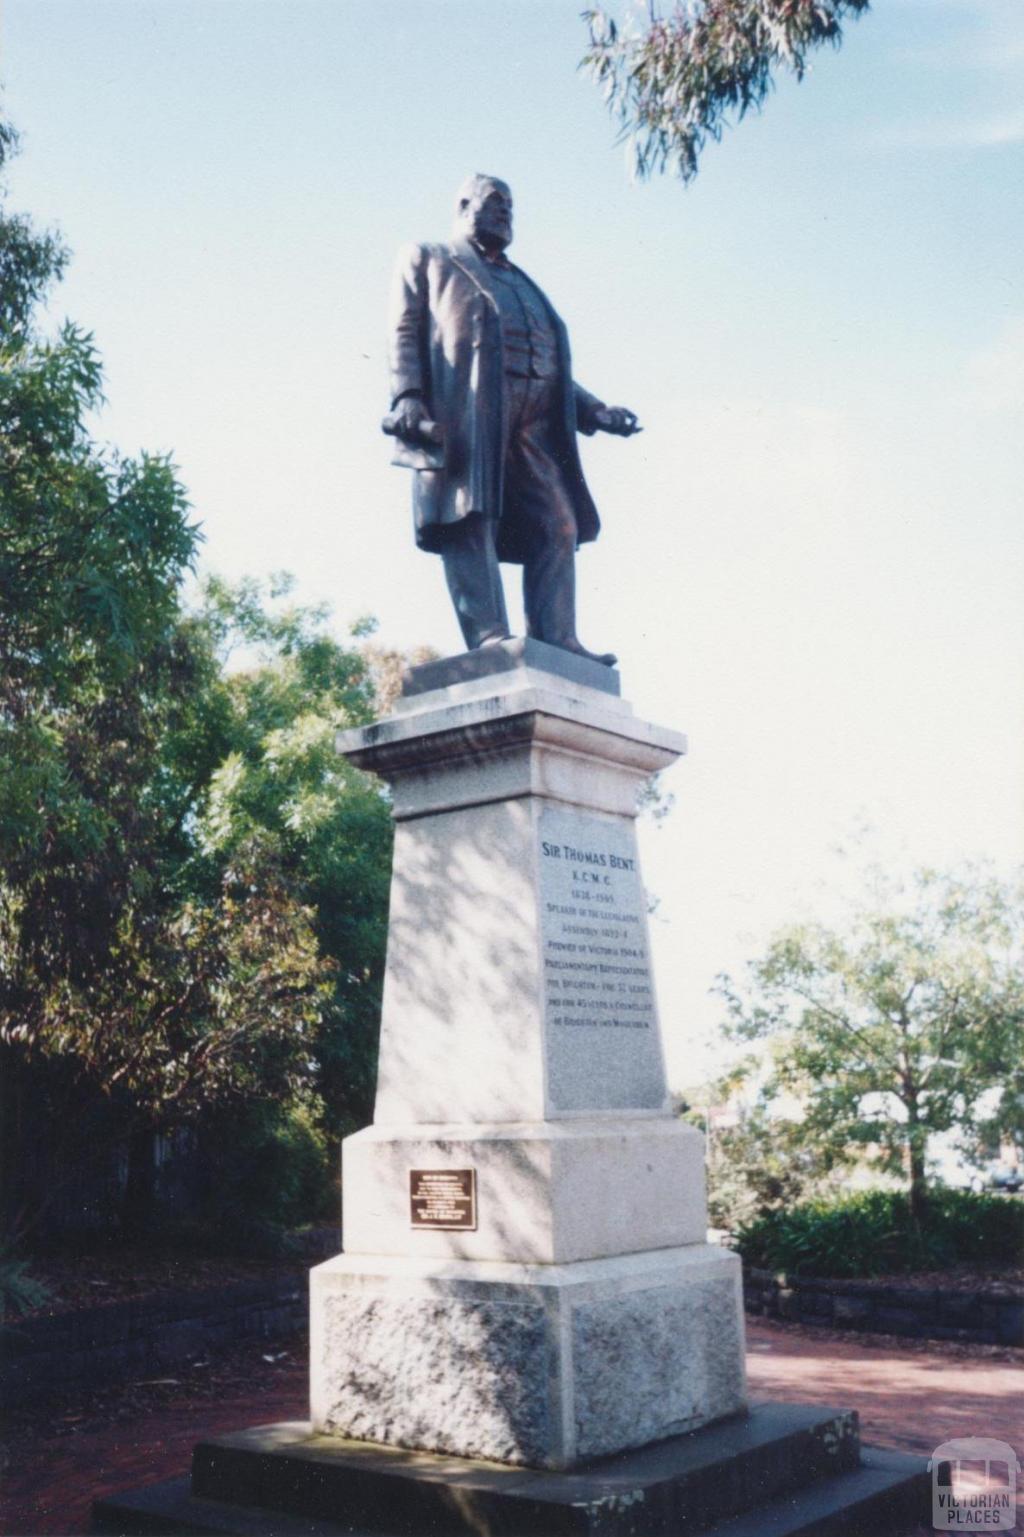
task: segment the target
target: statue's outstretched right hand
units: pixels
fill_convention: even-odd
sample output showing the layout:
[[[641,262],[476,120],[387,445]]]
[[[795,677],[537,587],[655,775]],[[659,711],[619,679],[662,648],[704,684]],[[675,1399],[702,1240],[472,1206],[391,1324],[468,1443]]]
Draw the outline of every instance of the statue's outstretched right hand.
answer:
[[[431,422],[428,409],[419,395],[406,395],[399,400],[382,423],[382,430],[387,434],[397,436],[407,443],[417,445],[427,441],[437,441],[439,437],[435,424]]]
[[[636,414],[626,408],[601,406],[594,413],[594,420],[600,430],[617,435],[630,436],[643,431],[637,420]]]

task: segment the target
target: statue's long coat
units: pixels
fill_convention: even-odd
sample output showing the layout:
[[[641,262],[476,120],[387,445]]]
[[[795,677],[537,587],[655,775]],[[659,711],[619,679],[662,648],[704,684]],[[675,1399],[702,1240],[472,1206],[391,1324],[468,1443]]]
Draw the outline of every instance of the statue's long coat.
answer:
[[[414,510],[417,541],[422,548],[437,551],[446,528],[475,511],[498,517],[498,558],[508,561],[523,561],[523,532],[513,498],[503,492],[506,430],[502,331],[498,305],[490,291],[488,265],[468,241],[451,245],[414,245],[403,252],[396,268],[392,296],[389,360],[392,402],[408,390],[420,390],[431,417],[444,431],[442,467],[414,470]],[[542,293],[556,335],[559,360],[556,456],[572,498],[580,542],[595,539],[600,527],[597,512],[584,480],[576,442],[576,431],[592,434],[598,428],[593,416],[602,404],[572,381],[568,331]],[[399,449],[394,462],[408,464],[410,458]]]

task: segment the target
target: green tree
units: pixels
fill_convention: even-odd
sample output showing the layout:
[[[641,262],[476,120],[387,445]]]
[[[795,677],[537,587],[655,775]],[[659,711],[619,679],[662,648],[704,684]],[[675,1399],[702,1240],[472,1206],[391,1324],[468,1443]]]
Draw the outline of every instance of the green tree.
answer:
[[[707,1186],[709,1223],[734,1234],[742,1225],[768,1213],[791,1208],[795,1203],[835,1191],[840,1181],[814,1148],[801,1139],[799,1125],[772,1115],[770,1106],[760,1102],[745,1110],[734,1125],[720,1128],[708,1127],[702,1114],[693,1112],[685,1117],[707,1135]],[[714,1098],[721,1093],[716,1086]]]
[[[52,341],[37,334],[34,307],[63,269],[67,253],[53,234],[34,236],[27,220],[0,207],[0,865],[23,896],[40,859],[55,870],[63,853],[69,859],[111,849],[127,807],[94,792],[98,784],[128,767],[129,749],[150,701],[187,662],[173,647],[180,583],[194,556],[198,535],[188,520],[185,495],[165,459],[123,460],[95,449],[85,427],[86,414],[101,402],[101,370],[92,339],[67,322]],[[79,884],[81,919],[67,939],[71,946],[102,927],[109,890],[116,906],[126,882],[123,874],[110,886],[109,867],[100,884],[86,879]],[[10,128],[1,127],[0,158],[17,144]]]
[[[291,589],[290,579],[278,576],[268,589],[251,580],[233,588],[215,578],[206,582],[195,624],[204,635],[219,670],[220,706],[196,722],[192,737],[183,744],[187,761],[211,756],[196,744],[214,718],[218,763],[195,809],[196,849],[186,872],[198,889],[211,889],[253,839],[269,851],[310,913],[319,949],[333,968],[309,1047],[323,1128],[335,1140],[372,1118],[392,838],[389,804],[378,784],[337,755],[334,744],[338,730],[371,721],[380,711],[376,677],[394,674],[395,658],[366,642],[373,622],[363,621],[355,627],[358,646],[340,644],[328,633],[324,608],[280,605]]]
[[[581,64],[600,87],[620,129],[619,140],[630,145],[635,176],[642,179],[667,170],[686,183],[696,177],[701,153],[709,140],[719,141],[731,113],[740,120],[751,108],[761,108],[781,68],[803,78],[808,52],[823,44],[840,45],[843,21],[868,9],[869,0],[696,0],[662,16],[653,0],[648,0],[640,24],[621,26],[603,8],[583,11],[591,39]]]
[[[761,1095],[766,1103],[787,1096],[800,1107],[786,1131],[797,1146],[813,1149],[823,1171],[871,1155],[885,1171],[905,1177],[914,1214],[920,1216],[926,1199],[928,1141],[933,1134],[953,1131],[970,1147],[995,1126],[1018,1117],[1024,1074],[1024,985],[1021,891],[977,872],[958,877],[919,873],[907,890],[883,885],[875,904],[858,910],[842,934],[819,924],[792,926],[774,937],[764,957],[750,965],[748,985],[742,992],[724,977],[720,986],[730,1011],[729,1032],[735,1040],[769,1040],[773,1047]]]
[[[379,970],[389,831],[387,809],[375,791],[338,764],[330,748],[334,727],[367,717],[373,690],[358,651],[335,646],[309,616],[266,617],[249,589],[234,597],[212,586],[202,614],[185,614],[180,593],[199,543],[183,490],[166,458],[123,459],[95,446],[86,415],[101,402],[101,369],[91,338],[67,323],[50,339],[36,327],[34,309],[67,261],[61,241],[4,209],[0,215],[0,932],[0,1028],[7,1158],[21,1122],[19,1096],[37,1092],[41,1064],[53,1124],[82,1162],[95,1149],[77,1114],[98,1094],[117,1109],[106,1129],[141,1139],[215,1106],[256,1099],[281,1103],[327,1091],[354,1117],[366,1111],[372,983]],[[229,630],[276,651],[275,665],[225,677],[219,647]],[[341,832],[329,822],[349,789],[354,807]],[[39,1208],[40,1190],[25,1190],[20,1221]],[[2,127],[0,153],[10,154],[16,136]]]

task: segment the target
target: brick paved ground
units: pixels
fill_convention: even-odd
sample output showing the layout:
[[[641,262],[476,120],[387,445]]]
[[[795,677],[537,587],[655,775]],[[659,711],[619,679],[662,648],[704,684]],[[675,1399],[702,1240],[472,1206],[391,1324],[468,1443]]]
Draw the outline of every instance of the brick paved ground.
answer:
[[[169,1383],[135,1385],[36,1416],[15,1416],[5,1478],[3,1531],[10,1537],[86,1533],[90,1504],[97,1496],[180,1473],[187,1468],[192,1444],[201,1437],[262,1422],[306,1416],[305,1341],[295,1339],[286,1349],[244,1346]],[[856,1407],[860,1411],[864,1441],[927,1455],[941,1441],[957,1435],[983,1435],[1007,1441],[1024,1457],[1024,1352],[863,1339],[777,1323],[749,1321],[748,1330],[751,1397]]]
[[[856,1407],[859,1412],[863,1442],[926,1455],[943,1440],[970,1435],[993,1437],[1014,1445],[1024,1463],[1024,1351],[979,1347],[944,1348],[935,1342],[906,1342],[872,1335],[869,1341],[850,1334],[819,1333],[816,1329],[748,1319],[748,1367],[751,1397]]]

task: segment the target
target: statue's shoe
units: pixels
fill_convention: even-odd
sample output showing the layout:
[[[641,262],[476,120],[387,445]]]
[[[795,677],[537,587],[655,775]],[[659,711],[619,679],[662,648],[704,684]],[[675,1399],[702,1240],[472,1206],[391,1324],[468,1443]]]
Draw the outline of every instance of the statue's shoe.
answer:
[[[596,653],[587,649],[577,639],[569,642],[563,642],[560,648],[610,668],[617,664],[618,659],[615,653]]]

